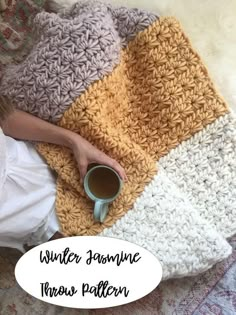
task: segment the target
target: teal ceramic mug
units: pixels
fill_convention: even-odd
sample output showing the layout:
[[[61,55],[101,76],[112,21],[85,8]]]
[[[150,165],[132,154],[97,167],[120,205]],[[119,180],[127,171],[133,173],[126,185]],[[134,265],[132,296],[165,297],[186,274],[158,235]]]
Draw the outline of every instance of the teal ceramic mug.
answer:
[[[85,191],[89,198],[95,202],[94,209],[94,219],[97,221],[103,222],[107,215],[109,208],[109,204],[117,198],[121,191],[123,183],[119,175],[115,170],[110,167],[103,165],[98,165],[91,168],[87,173],[84,179],[84,187]]]

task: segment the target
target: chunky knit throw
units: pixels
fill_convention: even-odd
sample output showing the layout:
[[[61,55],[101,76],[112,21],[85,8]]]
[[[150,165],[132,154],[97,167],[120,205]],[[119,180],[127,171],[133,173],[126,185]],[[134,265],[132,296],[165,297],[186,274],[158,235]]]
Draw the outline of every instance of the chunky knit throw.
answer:
[[[19,108],[78,133],[94,145],[118,161],[125,168],[129,181],[125,184],[121,195],[112,204],[107,218],[103,224],[93,221],[93,204],[86,196],[79,182],[80,178],[76,163],[70,150],[49,144],[39,144],[37,148],[57,174],[57,212],[65,235],[102,235],[122,238],[138,244],[153,252],[163,263],[164,278],[185,276],[203,271],[230,254],[231,248],[225,239],[236,232],[236,179],[236,144],[235,119],[222,98],[216,90],[205,67],[175,18],[159,18],[155,15],[135,9],[116,8],[97,2],[76,3],[69,13],[62,15],[39,13],[35,20],[35,27],[40,39],[24,63],[8,70],[1,85],[1,91],[12,98]]]

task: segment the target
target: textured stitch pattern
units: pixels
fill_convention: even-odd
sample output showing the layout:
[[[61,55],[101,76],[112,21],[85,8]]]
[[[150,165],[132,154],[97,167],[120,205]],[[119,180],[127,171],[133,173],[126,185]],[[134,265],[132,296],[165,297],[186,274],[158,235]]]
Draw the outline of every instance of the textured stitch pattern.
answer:
[[[101,232],[104,227],[111,226],[115,221],[126,213],[138,196],[156,173],[156,161],[178,145],[228,111],[226,105],[216,92],[205,68],[182,31],[178,22],[172,18],[162,18],[146,30],[138,34],[135,40],[131,41],[121,55],[121,61],[112,74],[94,84],[80,97],[76,101],[64,115],[58,125],[79,133],[99,148],[120,162],[126,170],[129,180],[126,184],[120,197],[111,205],[109,214],[104,224],[94,222],[92,212],[92,203],[85,198],[83,190],[79,183],[79,174],[74,160],[70,151],[56,146],[44,144],[39,146],[39,150],[46,158],[50,166],[56,170],[59,175],[58,183],[57,210],[64,232],[69,235],[80,234],[95,234]],[[72,194],[71,185],[74,189]]]
[[[236,209],[235,203],[236,199],[236,138],[235,117],[230,113],[216,120],[213,124],[209,125],[190,139],[181,144],[164,157],[159,160],[158,165],[159,169],[158,173],[136,201],[132,208],[110,228],[105,228],[100,235],[119,238],[141,245],[157,256],[162,263],[163,269],[163,279],[188,275],[193,275],[207,269],[227,255],[229,249],[222,237],[216,231],[220,232],[223,237],[228,237],[236,234],[236,227],[235,223]],[[222,151],[222,144],[226,145]]]
[[[186,275],[193,275],[197,273],[202,272],[209,268],[217,262],[227,257],[231,252],[231,247],[223,237],[206,221],[201,219],[197,211],[191,204],[186,197],[172,181],[168,177],[164,169],[160,168],[158,173],[151,182],[145,189],[141,196],[137,198],[133,207],[128,213],[119,220],[110,228],[104,230],[100,235],[110,237],[120,238],[137,244],[153,253],[161,262],[163,269],[163,280],[172,277],[182,277]]]
[[[176,185],[179,189],[185,193],[188,199],[203,219],[207,220],[212,226],[225,237],[233,236],[236,232],[236,137],[236,120],[233,114],[228,114],[218,119],[215,123],[208,126],[188,141],[179,146],[159,161],[159,165],[165,169],[166,174]]]
[[[88,2],[79,2],[72,8],[70,13],[61,16],[44,12],[38,14],[35,19],[34,27],[40,38],[38,43],[24,63],[8,68],[4,76],[1,86],[1,93],[8,95],[19,109],[29,112],[45,120],[57,122],[76,97],[82,94],[90,84],[102,78],[113,70],[114,66],[119,63],[121,46],[127,45],[127,41],[134,37],[139,31],[144,29],[157,19],[156,15],[139,10],[123,8],[114,9],[97,1]]]
[[[170,152],[185,140],[190,139],[202,130],[208,132],[208,125],[213,124],[228,112],[227,106],[215,89],[204,66],[183,32],[178,22],[173,18],[163,18],[154,22],[136,35],[134,39],[115,22],[115,16],[110,7],[90,3],[85,5],[77,5],[65,19],[59,16],[43,14],[38,16],[36,20],[41,27],[41,40],[26,62],[19,66],[15,72],[11,72],[3,84],[4,93],[22,98],[21,108],[46,119],[58,121],[59,125],[78,133],[102,150],[120,162],[126,170],[129,180],[118,199],[111,205],[109,214],[104,224],[94,222],[92,212],[93,204],[86,196],[79,182],[79,174],[72,153],[67,149],[41,143],[38,148],[50,165],[59,174],[57,185],[57,211],[64,233],[68,235],[93,235],[101,232],[119,234],[121,238],[128,238],[151,250],[155,254],[162,253],[159,257],[164,265],[164,277],[177,277],[202,271],[230,254],[230,248],[223,238],[214,229],[212,225],[198,215],[194,199],[192,204],[187,198],[189,192],[181,191],[174,179],[168,177],[168,170],[161,167],[158,176],[156,161]],[[62,73],[56,74],[53,81],[50,76],[53,71],[53,62],[69,57],[67,45],[71,48],[70,38],[78,39],[78,45],[74,45],[74,52],[83,49],[78,59],[86,76],[86,65],[91,65],[94,43],[90,38],[93,23],[98,15],[101,21],[99,30],[103,29],[103,25],[107,20],[109,28],[108,37],[113,39],[106,42],[107,33],[102,33],[98,40],[108,49],[113,63],[106,63],[101,66],[104,71],[98,81],[82,76],[80,72],[66,78],[67,70],[77,68],[67,64],[59,63],[59,69],[63,69]],[[83,88],[58,103],[52,103],[52,88],[55,100],[62,97],[61,90],[70,95],[73,85],[79,83]],[[47,49],[52,46],[44,45],[44,39],[53,40],[58,31],[60,35],[55,51]],[[124,10],[117,15],[119,21],[130,20],[129,11]],[[32,71],[30,79],[26,76],[30,58],[36,68]],[[82,20],[84,29],[88,28],[88,32],[82,35],[74,22],[77,18],[77,26]],[[26,100],[36,94],[38,99],[30,105]],[[199,155],[198,146],[192,145],[193,154]],[[18,82],[20,75],[23,79],[18,90]],[[121,50],[127,40],[131,40],[127,46]],[[213,133],[217,139],[218,126]],[[225,162],[230,157],[226,153]],[[233,141],[230,135],[227,141]],[[45,77],[46,69],[50,70]],[[219,216],[212,215],[217,220]],[[72,98],[76,99],[72,105]],[[43,53],[44,60],[40,59]],[[145,237],[139,236],[143,233]]]

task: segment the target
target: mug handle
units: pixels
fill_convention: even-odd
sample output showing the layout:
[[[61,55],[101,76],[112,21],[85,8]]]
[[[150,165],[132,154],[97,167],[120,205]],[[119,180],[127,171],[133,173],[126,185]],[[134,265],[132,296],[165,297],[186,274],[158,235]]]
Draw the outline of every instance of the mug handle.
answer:
[[[106,202],[99,200],[95,202],[94,211],[94,219],[97,221],[104,222],[105,219],[107,215],[108,211],[108,205],[110,205]]]

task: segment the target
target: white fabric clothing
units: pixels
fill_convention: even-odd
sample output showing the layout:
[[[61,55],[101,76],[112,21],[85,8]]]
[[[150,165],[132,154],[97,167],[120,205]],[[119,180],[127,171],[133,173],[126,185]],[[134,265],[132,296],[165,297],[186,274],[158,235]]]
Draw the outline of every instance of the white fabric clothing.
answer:
[[[28,142],[19,141],[4,135],[0,128],[0,246],[16,248],[25,253],[23,245],[37,245],[46,241],[53,236],[55,232],[60,230],[60,226],[55,211],[56,188],[55,179],[55,175],[50,169],[44,160],[37,152],[32,144]]]

